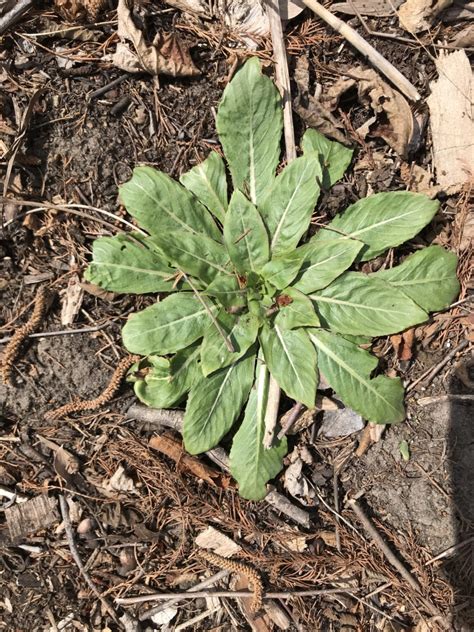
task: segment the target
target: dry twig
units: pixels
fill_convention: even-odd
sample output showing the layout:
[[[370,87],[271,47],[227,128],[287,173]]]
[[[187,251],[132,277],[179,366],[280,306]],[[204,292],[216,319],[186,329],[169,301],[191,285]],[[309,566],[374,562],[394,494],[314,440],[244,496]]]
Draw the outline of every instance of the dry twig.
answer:
[[[39,288],[35,298],[35,302],[33,312],[29,320],[23,325],[19,327],[9,342],[3,354],[2,370],[3,384],[9,384],[11,380],[11,372],[21,346],[25,339],[36,330],[37,330],[42,322],[48,304],[46,287],[43,286]]]
[[[96,410],[112,399],[118,390],[122,380],[129,368],[136,362],[140,361],[140,356],[129,355],[122,359],[117,366],[113,375],[107,387],[97,398],[90,400],[76,400],[49,412],[45,415],[47,419],[57,419],[72,413],[80,412],[90,410]]]
[[[348,25],[315,0],[303,0],[304,4],[313,11],[316,15],[322,19],[341,35],[363,55],[403,93],[407,97],[413,101],[418,101],[422,98],[413,84],[377,51],[358,33]]]
[[[354,512],[367,533],[376,545],[383,553],[387,559],[399,572],[407,582],[417,593],[421,593],[422,589],[418,581],[400,561],[390,549],[363,510],[360,504],[355,499],[351,499],[347,502]]]
[[[87,572],[81,559],[75,543],[72,525],[70,519],[68,506],[65,497],[61,495],[59,497],[60,508],[65,530],[67,541],[73,558],[80,572],[87,584],[93,592],[99,599],[106,610],[116,623],[120,625],[120,623],[109,601],[104,597],[101,594]]]

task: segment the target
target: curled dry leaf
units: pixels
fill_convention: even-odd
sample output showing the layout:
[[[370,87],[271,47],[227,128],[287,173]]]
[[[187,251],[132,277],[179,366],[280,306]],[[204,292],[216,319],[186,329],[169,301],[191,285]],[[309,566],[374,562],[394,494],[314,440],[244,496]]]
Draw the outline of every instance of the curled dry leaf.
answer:
[[[453,0],[407,0],[404,4],[399,7],[398,16],[401,27],[411,33],[415,33],[427,30],[432,26],[434,20],[439,13],[451,5]]]
[[[337,81],[321,100],[322,106],[331,111],[335,109],[342,95],[353,86],[357,86],[359,101],[365,105],[370,106],[375,113],[376,119],[372,125],[360,128],[359,132],[382,138],[402,157],[407,156],[414,131],[414,119],[409,104],[403,96],[380,78],[378,74],[372,69],[355,68],[347,72],[349,78],[343,78]]]
[[[302,54],[297,60],[294,76],[297,88],[297,95],[294,100],[293,106],[296,112],[303,120],[307,125],[315,129],[325,135],[343,144],[347,145],[348,142],[342,131],[342,124],[334,117],[329,108],[322,104],[317,90],[313,96],[309,92],[309,66],[307,57]]]
[[[269,31],[269,23],[264,0],[215,0],[211,2],[207,0],[166,0],[167,3],[184,11],[210,19],[213,18],[222,19],[229,28],[240,33],[261,36],[267,35]],[[305,6],[302,0],[279,0],[280,14],[283,20],[291,20],[304,10]]]
[[[112,61],[116,66],[128,72],[141,72],[145,71],[156,76],[160,74],[169,75],[174,77],[183,76],[194,76],[201,73],[193,63],[188,49],[171,33],[164,34],[158,33],[151,44],[147,43],[141,30],[135,26],[129,5],[128,0],[119,0],[117,12],[118,22],[118,35],[120,39]],[[130,43],[131,47],[126,43]]]

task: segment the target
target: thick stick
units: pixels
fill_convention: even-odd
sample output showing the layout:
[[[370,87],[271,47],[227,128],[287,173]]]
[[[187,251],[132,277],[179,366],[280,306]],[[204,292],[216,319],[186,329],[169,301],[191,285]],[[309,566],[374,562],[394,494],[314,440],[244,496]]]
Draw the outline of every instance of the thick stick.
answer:
[[[336,16],[315,0],[303,0],[304,4],[342,36],[363,55],[367,58],[369,62],[379,70],[383,74],[408,98],[413,101],[418,101],[422,98],[413,84],[377,51],[360,35],[347,24]]]
[[[115,601],[118,605],[133,605],[139,603],[144,603],[149,601],[174,599],[185,600],[212,597],[235,598],[241,598],[252,597],[254,593],[250,591],[220,591],[207,590],[201,591],[166,593],[156,593],[127,598],[116,598]],[[353,594],[354,590],[349,588],[345,589],[337,588],[335,589],[303,590],[299,591],[274,591],[268,592],[263,595],[263,599],[278,599],[293,598],[322,595],[341,594]]]
[[[10,11],[0,18],[0,35],[2,35],[7,31],[9,27],[13,25],[22,15],[24,13],[33,6],[33,0],[17,0],[16,4]]]
[[[279,0],[267,0],[267,10],[270,26],[275,66],[276,83],[282,96],[285,144],[287,163],[296,158],[296,148],[292,113],[291,88],[280,10]],[[267,406],[265,416],[265,430],[263,444],[266,449],[271,448],[274,438],[277,422],[281,391],[278,384],[274,377],[270,375]]]

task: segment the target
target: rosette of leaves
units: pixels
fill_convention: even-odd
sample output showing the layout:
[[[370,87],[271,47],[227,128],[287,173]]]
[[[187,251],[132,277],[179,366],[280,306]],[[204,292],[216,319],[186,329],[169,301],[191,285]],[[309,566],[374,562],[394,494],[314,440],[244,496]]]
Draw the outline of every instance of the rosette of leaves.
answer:
[[[129,293],[160,293],[160,300],[129,318],[123,329],[123,343],[129,352],[144,356],[133,376],[136,395],[144,403],[161,409],[186,404],[183,435],[186,449],[194,455],[211,449],[233,430],[230,464],[243,498],[258,499],[265,495],[267,481],[279,473],[287,449],[286,438],[265,449],[262,443],[271,375],[288,397],[314,407],[320,371],[343,402],[368,420],[378,423],[400,422],[404,417],[402,380],[377,374],[377,359],[358,345],[373,337],[396,333],[427,320],[429,311],[444,309],[457,294],[456,257],[439,246],[422,248],[395,267],[368,274],[349,270],[414,237],[436,214],[439,203],[419,194],[404,191],[374,194],[353,204],[303,244],[321,188],[328,189],[344,174],[353,152],[309,129],[302,139],[302,155],[277,172],[281,150],[282,114],[280,96],[272,81],[262,73],[258,59],[248,60],[225,89],[218,111],[217,128],[225,159],[215,152],[176,181],[147,166],[136,168],[131,180],[120,188],[121,200],[143,231],[96,239],[87,279],[110,291]],[[229,191],[226,162],[232,184]]]

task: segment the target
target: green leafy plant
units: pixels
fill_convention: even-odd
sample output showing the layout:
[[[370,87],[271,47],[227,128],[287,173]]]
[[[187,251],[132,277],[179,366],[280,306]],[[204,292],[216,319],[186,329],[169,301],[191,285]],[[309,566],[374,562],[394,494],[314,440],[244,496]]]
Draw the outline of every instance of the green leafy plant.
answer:
[[[345,173],[353,152],[309,129],[302,139],[303,154],[276,174],[280,156],[282,114],[279,94],[271,80],[262,74],[257,58],[246,63],[225,90],[217,115],[217,128],[234,189],[229,197],[226,164],[216,152],[176,181],[149,167],[138,167],[120,192],[123,203],[144,231],[96,239],[86,279],[114,292],[169,294],[164,298],[129,318],[123,329],[123,343],[131,353],[145,356],[132,377],[137,397],[151,407],[170,408],[187,399],[183,433],[186,450],[195,455],[213,448],[243,418],[231,441],[230,464],[243,498],[260,499],[266,494],[266,482],[278,474],[287,449],[286,438],[265,449],[262,442],[271,375],[287,396],[310,407],[314,406],[320,371],[344,403],[374,423],[400,422],[404,417],[402,380],[375,374],[378,360],[358,345],[372,337],[395,333],[427,320],[429,311],[445,308],[457,294],[456,257],[437,245],[420,250],[395,267],[368,274],[347,270],[413,238],[436,215],[438,203],[422,195],[406,192],[379,193],[356,202],[302,245],[322,186],[327,190]]]

